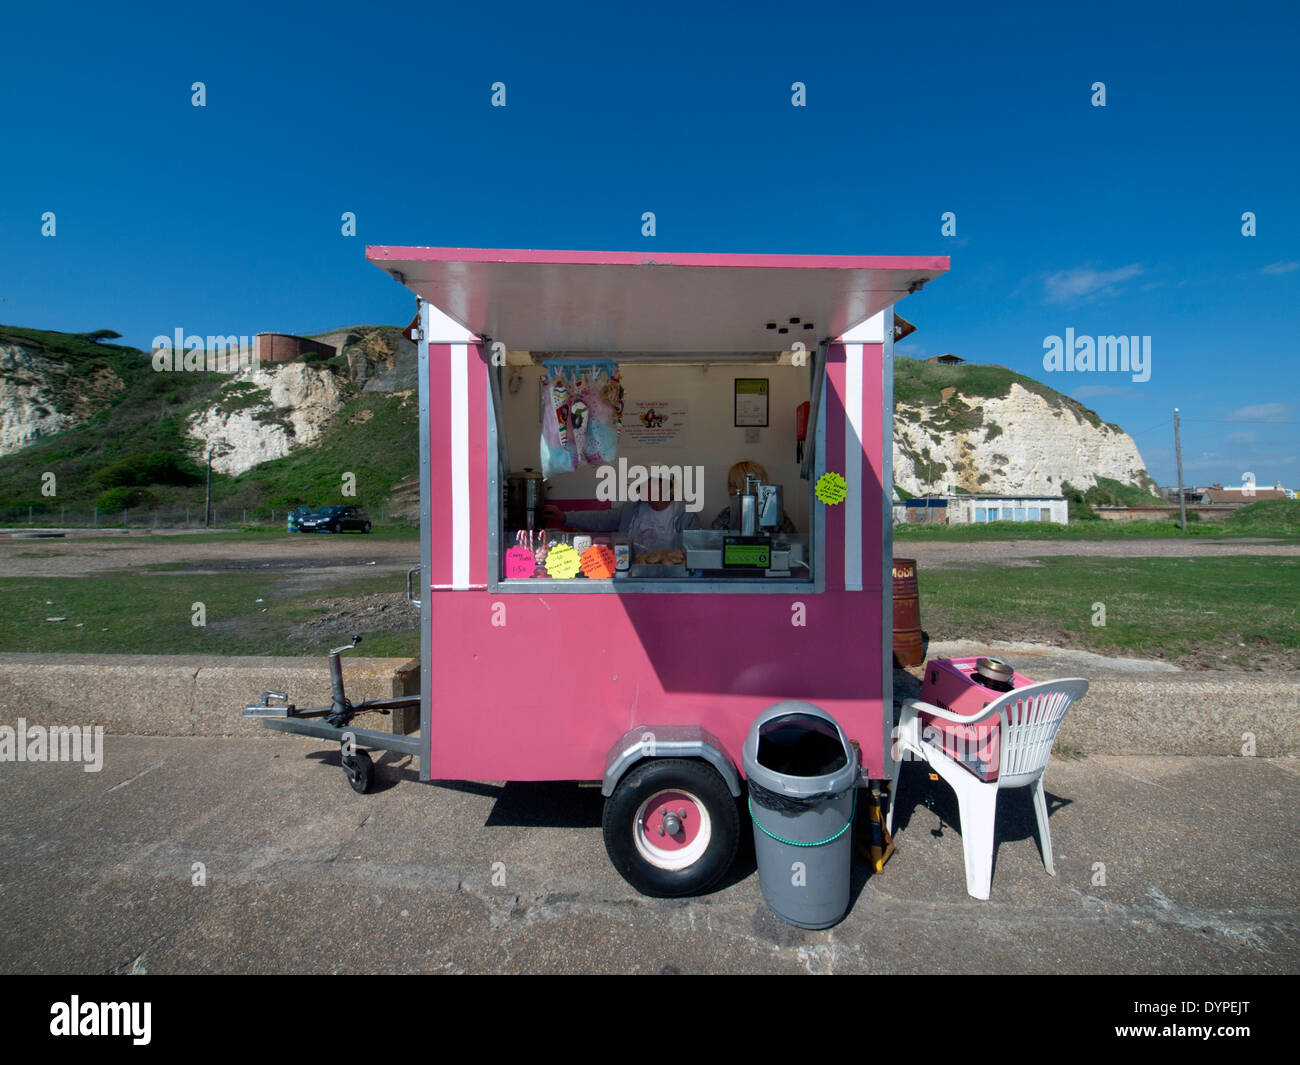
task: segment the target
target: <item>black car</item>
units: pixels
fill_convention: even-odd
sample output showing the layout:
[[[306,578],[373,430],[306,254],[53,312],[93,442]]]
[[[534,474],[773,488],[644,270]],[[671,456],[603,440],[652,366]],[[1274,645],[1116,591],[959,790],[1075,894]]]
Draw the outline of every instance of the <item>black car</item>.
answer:
[[[333,533],[354,529],[368,534],[371,530],[371,523],[367,514],[361,507],[338,505],[324,507],[298,520],[298,531],[306,533],[323,531]]]

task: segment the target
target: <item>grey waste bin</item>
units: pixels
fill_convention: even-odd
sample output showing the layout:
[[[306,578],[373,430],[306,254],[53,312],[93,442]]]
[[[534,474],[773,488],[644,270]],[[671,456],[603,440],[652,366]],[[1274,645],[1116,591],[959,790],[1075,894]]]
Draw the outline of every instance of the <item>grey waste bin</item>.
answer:
[[[749,787],[749,808],[754,827],[755,848],[761,889],[771,909],[784,920],[799,927],[817,929],[829,927],[844,918],[849,904],[853,820],[856,804],[858,769],[856,753],[832,715],[809,703],[787,699],[768,708],[752,723],[743,750],[743,764]]]

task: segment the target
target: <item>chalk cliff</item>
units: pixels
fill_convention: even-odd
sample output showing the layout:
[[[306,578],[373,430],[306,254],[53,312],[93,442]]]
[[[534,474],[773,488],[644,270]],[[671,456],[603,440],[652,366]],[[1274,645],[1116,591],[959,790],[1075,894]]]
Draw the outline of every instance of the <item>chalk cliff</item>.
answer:
[[[1105,423],[1081,404],[1045,386],[1000,367],[975,365],[942,367],[899,358],[896,367],[896,395],[893,446],[893,483],[911,494],[946,492],[1060,494],[1063,481],[1080,490],[1094,486],[1099,476],[1144,489],[1153,486],[1134,441],[1117,426]]]
[[[190,416],[187,428],[188,436],[197,442],[200,453],[213,452],[212,468],[222,473],[237,474],[268,460],[283,457],[296,448],[311,445],[347,397],[339,376],[327,368],[317,368],[298,361],[245,369],[223,386],[217,403]]]
[[[70,372],[66,362],[46,357],[36,347],[0,340],[0,456],[16,452],[43,438],[85,421],[123,388],[123,381],[111,370],[101,367],[75,381],[75,387],[70,387]]]

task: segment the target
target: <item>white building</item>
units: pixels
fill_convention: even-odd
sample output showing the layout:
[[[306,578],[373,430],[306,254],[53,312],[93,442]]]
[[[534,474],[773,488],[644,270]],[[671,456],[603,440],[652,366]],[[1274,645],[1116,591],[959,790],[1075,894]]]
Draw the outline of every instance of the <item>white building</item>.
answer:
[[[1068,501],[1060,496],[1000,495],[970,495],[958,494],[947,496],[947,520],[949,524],[970,524],[997,521],[1026,521],[1068,524]]]

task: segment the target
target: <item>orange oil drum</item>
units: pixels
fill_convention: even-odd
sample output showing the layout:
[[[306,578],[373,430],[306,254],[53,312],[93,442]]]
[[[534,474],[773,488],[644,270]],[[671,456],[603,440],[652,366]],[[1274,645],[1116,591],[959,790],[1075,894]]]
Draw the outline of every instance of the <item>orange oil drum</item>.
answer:
[[[893,594],[893,653],[895,667],[919,666],[924,661],[923,638],[919,610],[919,594],[915,559],[894,558],[892,564]]]

